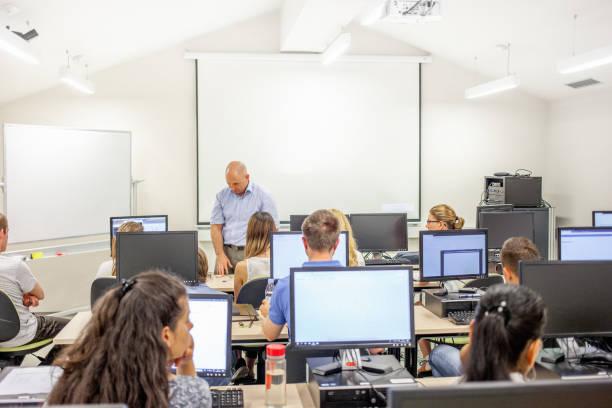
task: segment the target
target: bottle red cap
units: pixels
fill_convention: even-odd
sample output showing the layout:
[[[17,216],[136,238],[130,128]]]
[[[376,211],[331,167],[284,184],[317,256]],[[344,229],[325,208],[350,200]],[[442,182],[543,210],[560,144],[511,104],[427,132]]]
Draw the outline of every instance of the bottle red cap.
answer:
[[[285,356],[285,345],[281,344],[271,344],[267,345],[266,350],[267,356],[271,356],[278,357]]]

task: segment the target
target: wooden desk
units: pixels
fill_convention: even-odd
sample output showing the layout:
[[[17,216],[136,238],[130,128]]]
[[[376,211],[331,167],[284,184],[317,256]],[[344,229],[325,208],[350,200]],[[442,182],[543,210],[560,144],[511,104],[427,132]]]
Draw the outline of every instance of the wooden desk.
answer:
[[[236,345],[243,345],[264,344],[268,343],[262,333],[261,324],[261,320],[254,321],[252,325],[248,322],[232,322],[232,343]],[[85,326],[89,321],[91,317],[91,311],[79,312],[60,332],[53,340],[53,343],[57,345],[66,345],[73,344],[76,340]],[[282,342],[287,342],[288,336],[286,325],[281,332],[281,335],[278,340]]]
[[[424,378],[420,378],[415,380],[424,387],[430,387],[453,386],[459,383],[461,377],[428,377]]]
[[[233,293],[234,289],[234,275],[232,274],[230,275],[209,275],[207,278],[206,284],[209,288],[228,293]]]
[[[308,391],[307,386],[304,382],[299,384],[287,384],[286,388],[287,394],[287,401],[286,408],[315,408],[314,403]],[[244,396],[244,403],[245,408],[256,407],[265,407],[265,385],[243,385],[239,387],[243,390]],[[213,387],[216,388],[226,388],[224,387]]]

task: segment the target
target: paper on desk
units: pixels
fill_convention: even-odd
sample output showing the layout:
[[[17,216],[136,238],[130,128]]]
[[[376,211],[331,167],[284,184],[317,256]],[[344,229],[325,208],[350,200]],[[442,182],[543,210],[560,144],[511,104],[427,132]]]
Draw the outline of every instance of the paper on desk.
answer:
[[[49,394],[56,380],[58,379],[62,372],[60,368],[53,366],[38,366],[40,367],[16,368],[12,369],[0,383],[0,396],[30,394]]]

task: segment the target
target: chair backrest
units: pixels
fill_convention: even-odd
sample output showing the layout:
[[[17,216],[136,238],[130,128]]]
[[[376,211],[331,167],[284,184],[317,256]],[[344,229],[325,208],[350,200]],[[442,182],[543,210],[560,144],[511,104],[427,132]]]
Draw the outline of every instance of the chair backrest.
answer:
[[[97,278],[92,282],[90,294],[90,304],[92,309],[97,300],[101,297],[110,289],[114,286],[118,284],[118,280],[114,277],[101,277]]]
[[[19,333],[20,327],[20,322],[18,314],[14,305],[9,296],[5,292],[0,290],[0,342],[11,340]]]
[[[251,280],[245,283],[240,290],[240,291],[236,300],[236,304],[251,304],[254,308],[258,308],[261,304],[265,296],[265,290],[269,279],[264,277]]]
[[[478,288],[485,289],[491,286],[498,284],[504,284],[504,279],[502,275],[490,275],[484,278],[475,279],[467,283],[464,287]]]

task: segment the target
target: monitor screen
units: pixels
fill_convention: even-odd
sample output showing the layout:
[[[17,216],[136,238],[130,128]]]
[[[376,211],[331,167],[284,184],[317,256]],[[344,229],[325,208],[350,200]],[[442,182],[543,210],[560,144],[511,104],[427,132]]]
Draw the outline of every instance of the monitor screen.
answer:
[[[308,216],[309,215],[290,215],[290,231],[301,231],[301,227],[304,221]]]
[[[170,271],[188,283],[197,282],[197,231],[175,231],[167,232],[117,233],[117,251],[116,256],[117,274],[120,279],[132,277],[141,272],[154,268]]]
[[[289,276],[290,268],[297,267],[301,267],[303,263],[308,261],[302,240],[302,232],[274,232],[271,234],[270,255],[270,263],[271,275],[273,279],[280,279]],[[343,231],[339,237],[339,244],[333,256],[333,259],[339,261],[343,267],[348,265],[348,247],[347,232]]]
[[[534,220],[535,214],[532,212],[523,211],[519,212],[480,212],[478,227],[488,230],[488,249],[501,249],[504,243],[508,238],[515,237],[525,237],[529,239],[533,242],[535,239],[535,225]]]
[[[593,211],[592,217],[593,221],[592,226],[595,227],[612,227],[612,211]]]
[[[190,320],[193,324],[191,334],[194,340],[194,349],[193,360],[198,375],[208,377],[231,377],[231,296],[220,294],[189,294]]]
[[[143,229],[145,232],[152,231],[168,231],[168,215],[152,215],[150,216],[136,216],[114,217],[110,217],[110,230],[111,246],[112,244],[112,238],[115,237],[118,229],[123,223],[131,221],[139,223],[143,225]]]
[[[598,380],[581,379],[576,381],[560,380],[541,380],[523,383],[503,382],[469,382],[450,387],[390,387],[388,393],[387,406],[391,408],[444,408],[449,407],[466,408],[488,408],[492,407],[501,408],[531,407],[546,408],[571,408],[583,406],[591,408],[602,408],[612,406],[612,382],[604,379]]]
[[[356,268],[291,268],[290,301],[291,319],[290,342],[295,348],[310,349],[326,349],[372,347],[411,347],[414,343],[414,318],[412,272],[410,267],[360,267]],[[365,290],[367,294],[367,304],[358,305]]]
[[[459,279],[473,279],[487,276],[487,230],[481,229],[466,230],[420,231],[420,262],[421,280],[428,281],[437,281]]]
[[[399,251],[408,249],[407,221],[407,217],[405,213],[373,213],[371,214],[350,214],[350,221],[353,232],[358,248],[363,251]]]
[[[521,284],[532,289],[541,295],[547,308],[547,321],[544,331],[545,335],[551,337],[567,337],[587,335],[607,335],[612,334],[612,314],[608,312],[612,309],[612,297],[609,292],[612,285],[612,261],[534,261],[532,262],[521,262],[519,267]]]
[[[558,260],[612,260],[612,228],[578,227],[573,228],[558,228]]]

